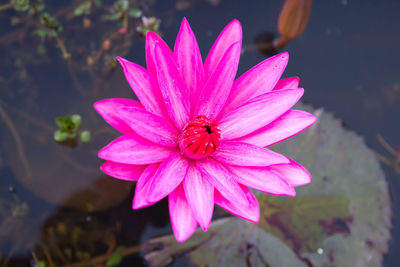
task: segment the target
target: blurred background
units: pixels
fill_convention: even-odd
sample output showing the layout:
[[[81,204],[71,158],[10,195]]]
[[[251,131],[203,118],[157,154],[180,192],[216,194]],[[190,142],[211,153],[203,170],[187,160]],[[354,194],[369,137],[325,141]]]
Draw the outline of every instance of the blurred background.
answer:
[[[259,0],[255,1],[223,0],[0,0],[0,266],[161,266],[165,265],[182,266],[400,266],[400,23],[400,2],[396,0]],[[300,135],[273,148],[294,158],[308,168],[313,176],[313,184],[297,189],[298,197],[290,199],[259,194],[263,217],[257,226],[230,218],[223,210],[216,210],[214,224],[207,233],[198,232],[184,244],[177,244],[172,237],[166,199],[143,210],[131,211],[134,183],[116,180],[100,172],[97,150],[119,135],[94,110],[92,105],[97,100],[116,97],[135,98],[114,58],[118,55],[145,67],[145,36],[148,31],[156,31],[172,48],[183,17],[187,17],[196,36],[204,59],[220,31],[235,17],[241,22],[243,29],[243,47],[238,76],[266,58],[283,51],[290,52],[290,60],[283,77],[298,76],[305,93],[299,108],[313,112],[319,119],[317,124]]]

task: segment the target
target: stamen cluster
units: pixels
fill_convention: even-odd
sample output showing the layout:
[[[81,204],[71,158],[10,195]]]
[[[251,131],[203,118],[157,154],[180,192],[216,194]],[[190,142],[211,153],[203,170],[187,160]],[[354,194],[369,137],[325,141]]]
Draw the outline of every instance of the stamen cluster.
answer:
[[[216,151],[220,144],[221,132],[216,121],[208,119],[205,115],[199,115],[185,126],[180,137],[179,146],[182,153],[186,156],[192,159],[199,159],[204,158],[210,155]]]

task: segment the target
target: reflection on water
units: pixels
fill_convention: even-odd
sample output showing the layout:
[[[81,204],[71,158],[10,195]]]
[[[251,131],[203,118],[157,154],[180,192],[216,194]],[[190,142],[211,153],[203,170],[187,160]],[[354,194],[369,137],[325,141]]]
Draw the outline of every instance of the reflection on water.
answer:
[[[96,114],[91,105],[97,100],[112,97],[134,98],[114,58],[118,56],[126,57],[144,66],[144,40],[136,30],[159,26],[144,23],[137,12],[161,19],[160,30],[168,43],[172,45],[182,16],[187,16],[192,25],[204,55],[222,27],[236,16],[244,26],[244,50],[239,69],[240,73],[278,50],[271,49],[271,42],[278,36],[277,23],[282,1],[190,1],[186,0],[168,1],[79,1],[54,3],[46,2],[45,11],[51,13],[50,21],[43,23],[43,18],[11,8],[0,11],[0,118],[0,264],[12,266],[34,266],[35,259],[47,261],[48,266],[56,266],[93,259],[108,260],[117,248],[123,247],[124,266],[143,265],[143,260],[137,253],[137,245],[157,234],[170,232],[168,209],[165,201],[143,210],[135,211],[130,210],[134,184],[109,178],[98,170],[101,161],[97,158],[97,152],[101,146],[119,135]],[[399,144],[399,125],[394,125],[399,113],[398,74],[400,70],[398,48],[400,37],[393,34],[400,24],[396,11],[400,7],[397,1],[338,1],[323,3],[314,1],[308,28],[302,36],[290,43],[286,48],[292,54],[286,76],[301,75],[301,85],[306,88],[305,99],[316,106],[322,106],[344,119],[350,128],[365,136],[367,143],[381,153],[385,152],[375,137],[378,132],[395,147]],[[53,140],[53,133],[57,129],[54,118],[79,113],[82,118],[82,129],[91,130],[91,141],[85,144],[80,142],[74,147],[60,145]],[[398,211],[400,186],[398,176],[388,167],[386,173],[392,192],[394,209]],[[394,239],[385,262],[386,266],[396,266],[400,259],[394,252],[400,248],[400,240]],[[394,237],[399,233],[399,215],[394,213]],[[63,26],[61,31],[53,19]],[[384,51],[377,51],[377,47],[384,47]]]

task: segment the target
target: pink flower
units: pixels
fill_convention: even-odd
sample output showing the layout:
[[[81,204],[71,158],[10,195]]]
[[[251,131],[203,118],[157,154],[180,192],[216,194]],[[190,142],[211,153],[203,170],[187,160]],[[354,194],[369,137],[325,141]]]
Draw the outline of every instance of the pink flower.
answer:
[[[125,27],[121,27],[118,31],[119,34],[126,34],[127,31]]]
[[[101,167],[102,171],[121,180],[137,181],[132,209],[139,209],[153,204],[168,196],[170,216],[174,234],[178,242],[182,242],[191,236],[199,224],[203,231],[207,231],[212,218],[214,203],[240,217],[253,222],[258,222],[260,215],[259,206],[256,198],[248,187],[268,193],[285,196],[295,196],[294,187],[310,183],[312,177],[302,166],[285,156],[264,148],[294,135],[313,124],[317,118],[307,112],[289,109],[303,96],[303,89],[298,88],[299,78],[288,78],[279,80],[288,62],[288,53],[282,53],[263,61],[235,80],[241,50],[242,32],[240,22],[234,19],[220,34],[203,63],[196,39],[186,19],[183,19],[173,52],[163,40],[152,31],[146,35],[146,56],[147,70],[122,58],[117,58],[122,66],[127,80],[140,102],[127,99],[107,99],[96,102],[94,106],[107,122],[123,134],[98,152],[99,157],[107,161]]]

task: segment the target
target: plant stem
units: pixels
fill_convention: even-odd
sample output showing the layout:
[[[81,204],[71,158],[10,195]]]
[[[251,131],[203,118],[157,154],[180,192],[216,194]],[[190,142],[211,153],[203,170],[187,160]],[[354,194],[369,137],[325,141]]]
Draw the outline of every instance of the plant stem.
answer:
[[[20,136],[15,126],[8,116],[6,112],[0,104],[0,115],[8,127],[16,143],[17,151],[21,159],[21,160],[26,172],[26,177],[31,180],[32,176],[31,169],[25,154],[22,141]]]
[[[275,40],[273,43],[275,47],[275,48],[279,49],[283,49],[289,42],[291,39],[287,37],[282,35],[279,39]]]
[[[55,37],[59,47],[61,50],[63,54],[64,59],[68,61],[71,59],[71,54],[69,54],[67,50],[63,41],[57,36]]]

